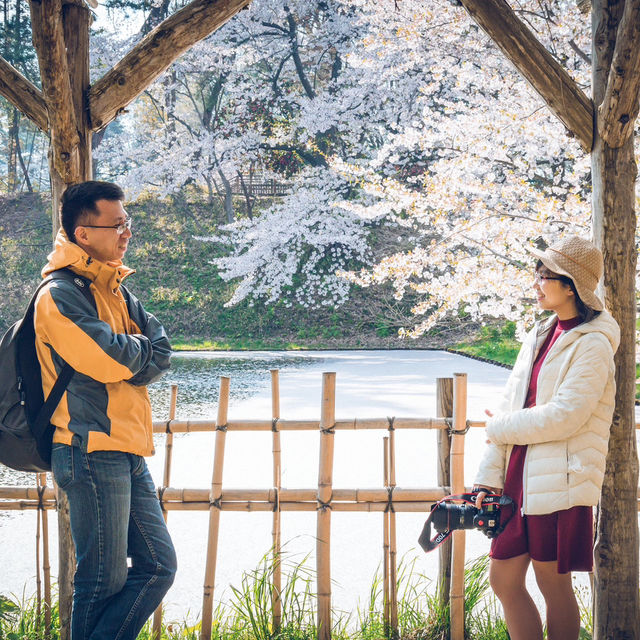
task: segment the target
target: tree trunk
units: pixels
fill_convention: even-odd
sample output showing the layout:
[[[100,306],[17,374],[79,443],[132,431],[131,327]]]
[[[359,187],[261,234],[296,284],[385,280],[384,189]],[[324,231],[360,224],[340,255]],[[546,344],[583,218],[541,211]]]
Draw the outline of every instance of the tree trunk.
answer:
[[[224,200],[223,198],[224,207],[227,223],[232,223],[234,220],[233,201],[233,197],[232,186],[230,182],[226,177],[223,172],[219,167],[218,169],[218,173],[221,180],[223,184],[224,192]]]
[[[621,148],[611,148],[596,132],[592,160],[593,235],[596,243],[603,250],[605,265],[605,300],[621,329],[621,344],[615,358],[617,387],[615,412],[611,432],[606,473],[596,525],[594,611],[593,640],[638,640],[640,636],[640,606],[638,588],[638,517],[637,504],[638,464],[635,427],[635,323],[636,319],[635,290],[636,259],[635,240],[636,219],[635,210],[635,183],[637,170],[634,155],[633,135]],[[593,68],[592,79],[594,104],[599,105],[603,100],[615,44],[618,24],[625,4],[616,0],[594,0],[592,16],[593,40]]]
[[[80,181],[92,179],[91,139],[92,135],[87,116],[86,99],[89,87],[89,36],[90,14],[86,5],[72,4],[64,4],[63,9],[63,27],[71,87],[74,119],[80,140],[77,155]],[[75,557],[70,528],[68,504],[63,494],[60,499],[58,515],[59,547],[59,574],[60,640],[70,640],[70,628]],[[59,138],[52,136],[49,158],[52,200],[52,226],[54,239],[60,226],[58,214],[61,195],[68,185],[56,168],[54,160],[63,150],[57,146]]]

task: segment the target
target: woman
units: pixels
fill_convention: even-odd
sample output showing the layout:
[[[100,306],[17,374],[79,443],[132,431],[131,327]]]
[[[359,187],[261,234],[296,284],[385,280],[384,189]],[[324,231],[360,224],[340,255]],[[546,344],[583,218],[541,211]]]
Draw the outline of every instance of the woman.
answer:
[[[572,235],[542,251],[530,250],[537,259],[534,288],[540,309],[554,313],[548,320],[535,326],[525,339],[506,387],[502,410],[495,415],[487,411],[488,446],[475,482],[478,507],[488,491],[503,492],[518,503],[518,510],[491,546],[490,583],[502,604],[511,640],[543,640],[541,617],[524,583],[528,567],[531,563],[547,609],[547,636],[549,640],[575,640],[579,637],[580,619],[571,579],[571,571],[591,571],[593,559],[593,524],[592,507],[598,503],[604,474],[609,434],[615,400],[614,355],[619,343],[619,327],[594,291],[603,273],[603,255],[591,242]]]

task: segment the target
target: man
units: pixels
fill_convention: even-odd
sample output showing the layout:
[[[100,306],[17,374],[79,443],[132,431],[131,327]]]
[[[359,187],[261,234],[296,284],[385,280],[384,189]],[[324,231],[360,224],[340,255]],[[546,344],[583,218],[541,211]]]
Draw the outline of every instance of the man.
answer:
[[[133,640],[174,581],[176,566],[175,553],[144,457],[153,454],[151,411],[146,385],[159,378],[169,367],[170,345],[162,325],[131,295],[123,294],[120,284],[134,271],[121,264],[132,236],[131,221],[123,207],[124,193],[116,184],[92,181],[68,187],[62,197],[61,229],[42,276],[66,267],[79,276],[75,280],[55,279],[39,292],[35,313],[36,348],[41,366],[45,398],[50,391],[65,361],[76,371],[51,420],[56,428],[53,441],[52,466],[57,485],[68,495],[71,527],[77,558],[72,615],[72,640]],[[81,291],[88,285],[95,300],[95,308]]]

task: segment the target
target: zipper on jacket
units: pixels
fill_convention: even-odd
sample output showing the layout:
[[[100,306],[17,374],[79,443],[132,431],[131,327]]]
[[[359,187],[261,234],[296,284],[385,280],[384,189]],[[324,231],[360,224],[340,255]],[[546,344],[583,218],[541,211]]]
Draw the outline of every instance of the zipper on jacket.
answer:
[[[529,454],[529,445],[526,452],[523,468],[523,494],[521,512],[521,516],[525,516],[525,507],[527,500],[527,496],[528,474],[527,470]]]

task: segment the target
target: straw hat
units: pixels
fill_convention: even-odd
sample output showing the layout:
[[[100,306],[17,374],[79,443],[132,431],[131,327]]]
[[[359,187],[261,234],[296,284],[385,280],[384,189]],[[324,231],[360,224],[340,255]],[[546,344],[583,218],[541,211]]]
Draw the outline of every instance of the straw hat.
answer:
[[[572,235],[566,237],[550,246],[544,251],[532,248],[528,249],[530,253],[540,259],[547,268],[554,272],[571,278],[582,301],[594,310],[599,311],[603,310],[604,306],[603,301],[594,293],[603,274],[604,268],[602,253],[592,242],[578,236]]]

